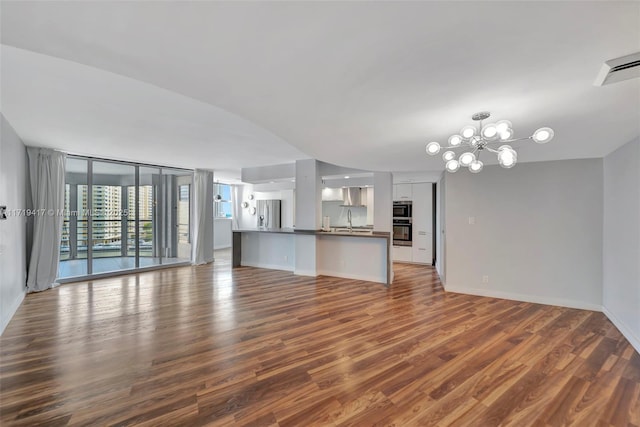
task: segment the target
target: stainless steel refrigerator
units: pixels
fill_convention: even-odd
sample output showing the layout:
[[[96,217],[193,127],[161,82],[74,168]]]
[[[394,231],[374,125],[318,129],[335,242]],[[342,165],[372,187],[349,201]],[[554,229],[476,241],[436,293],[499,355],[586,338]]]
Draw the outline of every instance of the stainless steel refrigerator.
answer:
[[[281,228],[281,200],[257,200],[257,227],[260,229],[276,229]]]

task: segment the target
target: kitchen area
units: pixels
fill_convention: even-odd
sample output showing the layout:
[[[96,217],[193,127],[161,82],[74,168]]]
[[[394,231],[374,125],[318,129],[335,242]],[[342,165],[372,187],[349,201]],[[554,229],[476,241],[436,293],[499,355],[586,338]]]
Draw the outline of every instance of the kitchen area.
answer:
[[[436,233],[435,216],[435,207],[436,187],[435,183],[423,182],[416,182],[412,183],[402,183],[394,184],[393,199],[393,261],[398,262],[404,262],[422,264],[435,265],[435,237]]]
[[[249,266],[291,271],[298,275],[316,276],[322,275],[372,281],[390,285],[393,281],[393,261],[412,262],[431,264],[433,252],[427,242],[434,232],[423,225],[431,216],[431,183],[424,183],[424,188],[418,187],[411,200],[398,200],[412,205],[409,210],[413,215],[415,202],[421,215],[429,210],[429,218],[395,217],[396,205],[393,201],[398,193],[391,173],[368,172],[342,168],[313,160],[296,162],[293,169],[279,174],[286,176],[278,177],[263,170],[255,172],[263,181],[236,186],[235,200],[237,215],[233,222],[232,263],[234,267]],[[410,222],[409,227],[399,225],[398,220]],[[420,229],[414,229],[414,221],[418,222]],[[288,168],[281,166],[279,173]],[[428,190],[421,195],[421,189]],[[419,246],[414,247],[414,239]]]

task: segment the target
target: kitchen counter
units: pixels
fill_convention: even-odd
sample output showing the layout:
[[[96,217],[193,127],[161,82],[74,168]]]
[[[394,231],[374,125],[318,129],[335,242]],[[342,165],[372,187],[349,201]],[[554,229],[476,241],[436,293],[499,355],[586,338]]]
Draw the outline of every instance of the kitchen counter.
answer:
[[[379,232],[368,229],[360,228],[355,228],[352,232],[340,230],[336,231],[310,230],[304,230],[289,228],[280,228],[278,229],[243,229],[233,230],[234,233],[247,233],[252,232],[265,233],[288,234],[319,235],[336,235],[358,237],[381,238],[390,238],[390,232]]]
[[[337,231],[305,230],[289,228],[280,229],[243,229],[233,230],[233,245],[232,264],[234,268],[243,265],[265,268],[281,269],[295,271],[295,253],[296,249],[295,236],[314,236],[318,237],[317,246],[319,252],[317,274],[380,282],[391,285],[391,234],[387,232],[379,232],[368,229],[356,229],[352,232],[341,230]],[[371,261],[379,258],[380,262]]]

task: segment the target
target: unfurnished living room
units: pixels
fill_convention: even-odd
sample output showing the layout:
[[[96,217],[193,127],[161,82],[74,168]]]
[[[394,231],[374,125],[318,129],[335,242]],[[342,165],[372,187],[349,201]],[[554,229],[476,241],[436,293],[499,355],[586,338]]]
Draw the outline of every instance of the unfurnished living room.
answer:
[[[640,1],[10,1],[0,0],[0,425],[5,426],[500,426],[640,426]]]

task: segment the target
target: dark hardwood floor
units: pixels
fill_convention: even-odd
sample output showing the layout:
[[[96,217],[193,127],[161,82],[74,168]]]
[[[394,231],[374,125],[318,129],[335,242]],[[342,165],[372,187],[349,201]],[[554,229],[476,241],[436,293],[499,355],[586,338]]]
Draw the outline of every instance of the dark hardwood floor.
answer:
[[[640,426],[640,356],[602,313],[465,295],[445,293],[433,268],[396,264],[396,283],[389,289],[374,283],[326,277],[307,278],[285,272],[244,267],[231,271],[229,261],[223,260],[213,265],[170,269],[66,285],[41,293],[28,295],[0,340],[0,423],[4,426],[113,425],[184,426],[211,425],[297,426],[361,425],[556,426]]]

